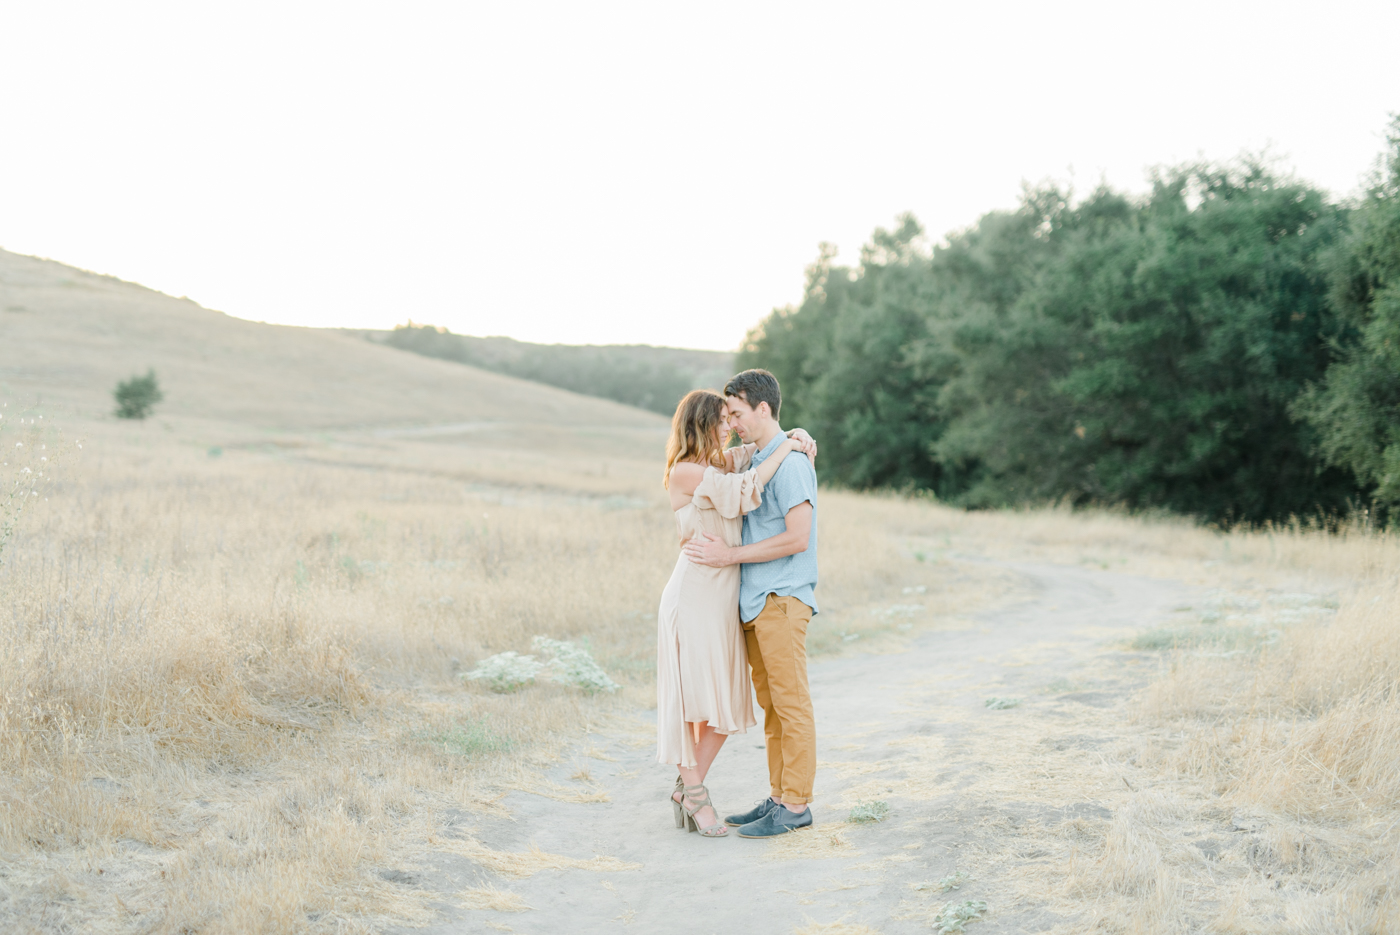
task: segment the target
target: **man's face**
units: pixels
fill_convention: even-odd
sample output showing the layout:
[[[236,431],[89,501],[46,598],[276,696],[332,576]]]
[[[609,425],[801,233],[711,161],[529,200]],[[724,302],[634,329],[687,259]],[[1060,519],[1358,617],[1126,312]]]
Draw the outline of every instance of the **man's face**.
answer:
[[[741,440],[747,443],[759,436],[759,421],[767,412],[767,403],[760,403],[760,409],[756,410],[740,397],[728,396],[726,400],[726,421],[728,428],[737,433]]]

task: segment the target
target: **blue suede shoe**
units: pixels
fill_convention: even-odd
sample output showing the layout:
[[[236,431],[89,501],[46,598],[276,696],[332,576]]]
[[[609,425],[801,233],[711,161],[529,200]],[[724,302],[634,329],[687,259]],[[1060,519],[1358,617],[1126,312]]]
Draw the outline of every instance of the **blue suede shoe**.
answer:
[[[809,807],[800,814],[795,814],[782,806],[775,806],[764,816],[739,828],[738,835],[742,837],[755,838],[771,837],[813,826],[812,809]]]
[[[767,797],[748,812],[728,816],[725,821],[728,826],[740,827],[759,820],[775,808],[782,807],[773,801],[771,797]]]

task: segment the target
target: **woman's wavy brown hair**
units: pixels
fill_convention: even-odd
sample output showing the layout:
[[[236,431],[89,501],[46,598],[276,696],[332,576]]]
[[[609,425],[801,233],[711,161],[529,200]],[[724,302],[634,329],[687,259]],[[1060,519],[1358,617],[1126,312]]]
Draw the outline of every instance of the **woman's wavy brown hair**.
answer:
[[[723,426],[725,399],[713,391],[700,389],[689,392],[680,402],[673,417],[671,431],[666,450],[666,466],[663,478],[663,487],[669,489],[669,480],[672,469],[677,462],[685,461],[722,467],[725,462],[723,452],[725,434]]]

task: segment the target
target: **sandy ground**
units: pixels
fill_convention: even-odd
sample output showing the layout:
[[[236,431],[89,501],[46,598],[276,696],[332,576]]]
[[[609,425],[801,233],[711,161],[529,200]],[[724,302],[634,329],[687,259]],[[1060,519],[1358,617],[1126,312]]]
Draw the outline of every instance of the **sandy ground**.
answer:
[[[1099,725],[1157,670],[1155,657],[1121,651],[1122,637],[1158,623],[1191,594],[1181,584],[1066,566],[1007,564],[1001,566],[1024,577],[1030,599],[975,617],[969,629],[920,633],[899,653],[849,655],[813,663],[810,671],[818,722],[819,756],[815,828],[772,841],[704,838],[675,829],[667,800],[675,770],[656,764],[650,711],[588,736],[548,774],[555,796],[603,799],[573,802],[517,791],[503,799],[508,818],[460,814],[442,833],[443,848],[429,869],[403,875],[402,882],[446,893],[492,889],[516,895],[519,912],[446,906],[433,932],[570,932],[783,933],[840,922],[883,933],[927,932],[937,907],[947,898],[988,900],[990,911],[974,930],[988,933],[1038,931],[1065,919],[980,873],[968,847],[986,855],[987,829],[1032,826],[1052,834],[1060,822],[1107,820],[1119,799],[1111,785],[1086,783],[1077,796],[973,794],[981,782],[1011,763],[1034,773],[1045,751],[1079,747],[1090,758],[1097,743],[1074,731],[1088,711]],[[745,809],[766,792],[761,728],[730,739],[708,781],[721,814]],[[503,863],[451,853],[453,839],[468,837],[521,858]],[[846,821],[852,804],[875,799],[888,803],[890,816],[877,824]],[[526,858],[532,849],[578,860],[609,859],[576,869],[542,869],[543,855]],[[1020,741],[997,740],[1001,723],[1030,717],[1050,726],[1020,732]],[[973,873],[959,890],[942,894],[937,881],[972,867]],[[1024,847],[999,865],[1033,864],[1046,853]],[[986,707],[988,697],[1021,699],[1006,711]]]

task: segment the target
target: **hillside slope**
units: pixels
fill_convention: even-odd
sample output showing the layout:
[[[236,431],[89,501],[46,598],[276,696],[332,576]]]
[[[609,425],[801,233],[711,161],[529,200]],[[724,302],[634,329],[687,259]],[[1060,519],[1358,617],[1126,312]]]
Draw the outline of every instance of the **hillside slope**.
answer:
[[[14,404],[58,406],[84,419],[107,419],[112,409],[111,390],[119,380],[154,367],[166,396],[157,414],[285,431],[476,422],[662,430],[666,420],[643,410],[380,345],[333,330],[278,326],[242,320],[130,283],[45,260],[0,251],[0,396]]]
[[[456,334],[441,328],[409,322],[390,331],[345,330],[367,340],[434,358],[445,359],[643,408],[670,417],[680,399],[690,390],[700,388],[721,389],[733,371],[735,353],[643,345],[591,345],[535,344],[504,337],[476,337]]]

